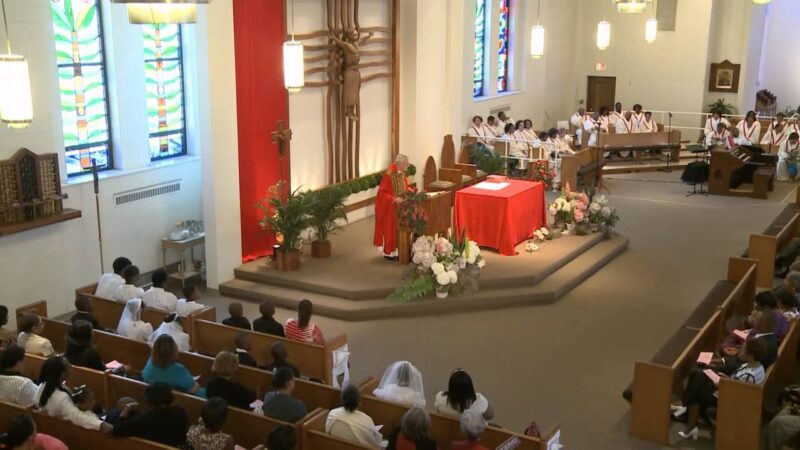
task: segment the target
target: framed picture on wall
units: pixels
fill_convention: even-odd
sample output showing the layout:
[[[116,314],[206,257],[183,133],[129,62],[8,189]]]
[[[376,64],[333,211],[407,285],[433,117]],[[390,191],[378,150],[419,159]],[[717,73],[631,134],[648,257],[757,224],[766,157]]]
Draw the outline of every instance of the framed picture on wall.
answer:
[[[739,80],[741,65],[739,64],[734,64],[727,60],[725,60],[720,63],[711,64],[709,84],[709,92],[722,92],[737,93],[738,91]]]

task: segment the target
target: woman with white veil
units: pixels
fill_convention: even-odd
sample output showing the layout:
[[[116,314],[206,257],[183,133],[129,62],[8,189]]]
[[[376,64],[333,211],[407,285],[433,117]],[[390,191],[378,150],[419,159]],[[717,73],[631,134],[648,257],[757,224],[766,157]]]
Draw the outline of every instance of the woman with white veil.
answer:
[[[372,392],[377,397],[384,400],[403,404],[412,407],[416,407],[425,408],[426,404],[422,377],[420,371],[409,362],[405,361],[400,361],[394,363],[387,368],[377,389]]]
[[[150,346],[152,347],[156,339],[163,334],[167,334],[171,336],[181,352],[186,352],[191,351],[189,335],[183,331],[179,316],[175,313],[170,313],[156,330],[150,336],[147,341]]]
[[[141,320],[142,301],[138,298],[133,298],[127,302],[118,325],[117,332],[119,335],[142,342],[146,342],[148,338],[153,332],[153,328],[151,324]]]

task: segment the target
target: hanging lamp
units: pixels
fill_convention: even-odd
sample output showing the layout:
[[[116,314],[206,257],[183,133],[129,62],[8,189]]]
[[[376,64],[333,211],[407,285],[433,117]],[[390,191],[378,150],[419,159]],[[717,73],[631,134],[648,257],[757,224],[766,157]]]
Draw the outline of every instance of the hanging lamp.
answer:
[[[654,4],[651,8],[651,18],[646,21],[645,32],[645,41],[648,43],[652,43],[656,40],[658,27],[658,22],[655,16],[655,7]]]
[[[647,3],[651,2],[648,0],[615,0],[616,5],[618,13],[640,13],[646,10]]]
[[[0,120],[10,128],[22,129],[31,125],[33,118],[33,113],[31,89],[28,65],[24,56],[12,54],[5,5],[5,0],[0,0],[0,6],[2,6],[3,21],[6,38],[7,54],[0,54]]]
[[[607,21],[604,20],[598,23],[597,32],[596,43],[598,50],[606,50],[610,46],[611,24]]]
[[[283,59],[284,81],[285,87],[289,93],[297,93],[301,91],[304,86],[305,71],[304,66],[304,48],[302,42],[294,40],[294,0],[291,1],[291,40],[284,42],[283,47]]]
[[[132,24],[179,24],[196,23],[197,17],[197,4],[208,4],[211,0],[111,0],[111,3],[126,4],[128,13],[129,21]]]
[[[765,5],[771,2],[771,0],[753,0],[753,4],[760,5]]]
[[[534,59],[540,59],[544,54],[544,44],[545,32],[544,27],[540,25],[540,6],[541,0],[537,0],[537,24],[531,28],[531,57]]]

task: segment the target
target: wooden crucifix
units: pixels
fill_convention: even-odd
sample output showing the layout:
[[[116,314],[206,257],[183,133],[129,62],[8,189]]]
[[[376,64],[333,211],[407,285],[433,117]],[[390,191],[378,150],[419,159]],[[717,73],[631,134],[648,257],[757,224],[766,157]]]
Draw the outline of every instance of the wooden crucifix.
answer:
[[[271,141],[278,145],[279,165],[279,185],[281,190],[280,195],[281,201],[284,201],[286,192],[285,191],[285,183],[283,170],[284,166],[283,158],[286,154],[286,148],[292,137],[292,133],[291,129],[285,126],[285,123],[282,119],[276,122],[276,131],[270,132]]]
[[[362,115],[360,93],[362,84],[380,78],[391,78],[396,85],[394,27],[361,27],[359,23],[359,0],[325,0],[327,29],[305,34],[294,34],[295,39],[318,42],[314,43],[304,43],[306,68],[305,73],[307,78],[315,74],[323,74],[325,79],[306,81],[305,86],[326,88],[324,115],[328,183],[337,183],[359,177],[361,126],[365,119]],[[388,2],[391,6],[393,25],[395,20],[395,0],[373,0]]]

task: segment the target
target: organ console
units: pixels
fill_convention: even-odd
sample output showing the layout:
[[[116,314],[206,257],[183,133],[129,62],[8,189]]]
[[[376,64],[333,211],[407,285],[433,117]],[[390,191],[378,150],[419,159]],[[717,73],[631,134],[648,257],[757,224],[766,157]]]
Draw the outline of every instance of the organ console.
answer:
[[[769,191],[773,190],[777,161],[777,156],[766,154],[760,147],[748,146],[740,146],[730,152],[723,150],[711,150],[709,193],[717,195],[744,196],[766,199]]]

